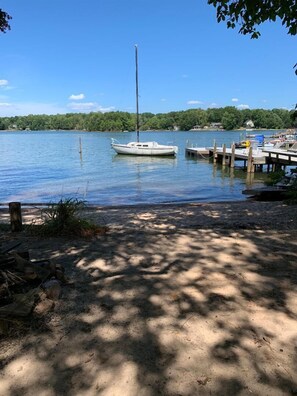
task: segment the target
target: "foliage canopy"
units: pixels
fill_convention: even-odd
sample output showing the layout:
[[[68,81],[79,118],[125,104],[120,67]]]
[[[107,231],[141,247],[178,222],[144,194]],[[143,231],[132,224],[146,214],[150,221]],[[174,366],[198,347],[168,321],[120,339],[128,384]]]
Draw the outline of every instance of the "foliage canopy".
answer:
[[[10,15],[1,9],[0,10],[0,31],[4,33],[8,30],[10,30],[9,20],[11,20],[12,19]]]
[[[227,27],[234,29],[237,25],[241,26],[239,32],[243,34],[250,34],[252,38],[258,38],[261,33],[257,30],[256,26],[266,21],[275,21],[279,18],[288,31],[288,34],[293,35],[297,35],[297,9],[296,0],[217,0],[208,0],[208,4],[213,5],[217,11],[217,22],[226,21]]]
[[[140,118],[141,130],[188,130],[196,126],[202,129],[205,127],[210,128],[217,128],[219,124],[225,129],[229,130],[241,128],[247,128],[247,123],[250,119],[256,128],[277,129],[297,128],[297,119],[294,110],[276,109],[269,110],[263,109],[245,109],[241,110],[232,106],[228,106],[223,108],[195,109],[165,113],[152,114],[147,112],[140,114]],[[110,112],[108,113],[73,113],[53,115],[35,115],[8,117],[0,117],[0,130],[30,130],[34,131],[43,130],[69,130],[92,131],[135,131],[136,119],[135,113],[121,112]]]

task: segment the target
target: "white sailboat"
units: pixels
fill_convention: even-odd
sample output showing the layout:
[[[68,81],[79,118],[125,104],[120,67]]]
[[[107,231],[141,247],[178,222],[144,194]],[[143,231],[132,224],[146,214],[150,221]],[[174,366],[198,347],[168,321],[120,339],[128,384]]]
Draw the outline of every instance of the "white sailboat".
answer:
[[[178,146],[164,145],[160,144],[154,141],[144,142],[140,142],[139,137],[139,110],[138,97],[139,99],[138,90],[138,48],[135,44],[135,52],[136,74],[136,124],[137,142],[130,142],[126,144],[122,144],[118,142],[114,139],[112,139],[111,147],[115,150],[117,154],[133,155],[148,156],[175,156],[178,151]]]

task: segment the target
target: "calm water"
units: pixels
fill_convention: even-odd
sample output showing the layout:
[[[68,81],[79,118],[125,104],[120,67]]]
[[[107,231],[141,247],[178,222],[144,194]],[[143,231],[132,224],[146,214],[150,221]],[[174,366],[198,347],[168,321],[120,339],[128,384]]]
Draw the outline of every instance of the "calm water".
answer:
[[[199,147],[212,146],[215,138],[219,145],[224,143],[229,144],[240,140],[241,132],[146,132],[141,134],[141,140],[155,140],[161,143],[179,145],[179,153],[177,158],[133,157],[116,155],[110,146],[112,136],[121,142],[128,142],[135,139],[135,133],[69,132],[0,132],[0,203],[17,200],[26,203],[33,203],[55,202],[62,198],[71,197],[85,200],[91,204],[110,205],[173,202],[240,200],[245,198],[242,191],[250,181],[246,181],[246,173],[236,169],[232,175],[229,168],[214,167],[209,161],[185,158],[185,151],[187,141]],[[256,173],[252,183],[257,184],[262,175]],[[80,138],[82,143],[82,156],[79,152]]]

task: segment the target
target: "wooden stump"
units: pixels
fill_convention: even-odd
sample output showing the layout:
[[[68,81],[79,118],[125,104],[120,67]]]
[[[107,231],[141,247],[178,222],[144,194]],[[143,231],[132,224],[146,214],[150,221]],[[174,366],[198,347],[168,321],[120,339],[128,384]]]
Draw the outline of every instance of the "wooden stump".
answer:
[[[11,231],[14,232],[18,232],[22,231],[22,220],[21,207],[21,203],[19,202],[10,202],[9,205],[10,221],[11,227]]]

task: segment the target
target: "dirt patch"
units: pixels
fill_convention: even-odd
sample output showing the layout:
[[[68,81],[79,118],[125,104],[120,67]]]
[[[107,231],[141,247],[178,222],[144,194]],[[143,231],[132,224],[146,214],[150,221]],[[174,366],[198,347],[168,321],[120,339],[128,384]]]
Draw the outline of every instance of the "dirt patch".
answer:
[[[21,240],[23,250],[29,250],[33,259],[48,258],[64,267],[67,275],[75,284],[63,288],[63,296],[45,317],[44,326],[1,340],[1,369],[0,394],[12,396],[19,395],[159,395],[286,395],[297,394],[296,368],[297,362],[297,246],[296,207],[277,203],[242,202],[234,203],[174,205],[113,208],[89,208],[85,214],[94,220],[104,216],[110,229],[108,234],[91,240],[39,239],[22,233],[15,235],[2,232],[0,241]],[[39,213],[28,210],[23,219],[28,222]]]

